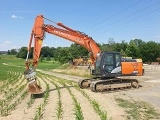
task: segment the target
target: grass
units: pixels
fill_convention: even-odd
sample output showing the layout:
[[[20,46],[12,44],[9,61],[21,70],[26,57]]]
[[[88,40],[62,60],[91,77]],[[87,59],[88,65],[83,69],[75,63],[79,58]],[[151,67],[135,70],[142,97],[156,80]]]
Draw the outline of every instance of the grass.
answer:
[[[93,77],[90,73],[90,71],[91,70],[87,69],[87,66],[85,70],[83,67],[83,69],[80,67],[74,66],[69,64],[65,64],[59,67],[57,68],[59,69],[55,69],[52,71],[56,72],[70,75],[84,77],[88,78],[92,78]]]
[[[18,66],[22,67],[21,70],[22,68],[24,72],[25,70],[25,59],[17,58],[16,59],[15,55],[0,55],[1,60],[0,58],[0,64],[5,63],[8,65],[13,67],[14,66]],[[54,63],[50,61],[45,61],[43,62],[39,62],[37,67],[38,69],[47,70],[58,68],[61,64],[57,62],[54,62]]]
[[[6,63],[6,64],[20,66],[25,67],[25,60],[24,59],[16,58],[15,55],[0,55],[1,59],[0,58],[0,63]]]
[[[79,76],[87,77],[91,78],[92,76],[90,74],[89,70],[83,70],[79,68],[77,69],[78,68],[69,64],[63,64],[63,65],[57,62],[54,62],[54,63],[51,61],[45,61],[43,62],[39,62],[37,68],[37,69],[46,70],[54,70],[58,68],[59,71],[60,69],[61,73]],[[25,59],[17,58],[16,59],[15,55],[0,55],[1,59],[0,60],[0,68],[4,68],[3,62],[4,63],[9,66],[7,66],[7,67],[11,66],[13,70],[13,67],[20,66],[16,69],[21,69],[22,75],[25,70]],[[57,72],[59,72],[58,70]]]
[[[118,105],[126,109],[125,112],[126,110],[127,115],[127,119],[142,120],[158,119],[160,119],[160,113],[159,113],[149,104],[145,102],[141,101],[125,100],[121,98],[117,98],[115,99],[118,103]]]

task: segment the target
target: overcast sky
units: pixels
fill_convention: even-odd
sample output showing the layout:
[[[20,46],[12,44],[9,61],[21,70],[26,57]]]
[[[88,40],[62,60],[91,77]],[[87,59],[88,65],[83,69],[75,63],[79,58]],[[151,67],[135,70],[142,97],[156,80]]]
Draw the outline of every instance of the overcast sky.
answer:
[[[92,37],[97,43],[107,43],[110,38],[114,39],[115,42],[120,42],[124,39],[127,43],[132,39],[141,39],[146,42],[151,40],[156,42],[160,42],[160,0],[1,0],[0,9],[0,51],[13,49],[20,48],[24,46],[28,46],[30,36],[34,21],[37,15],[42,14],[47,18],[53,21],[57,22],[61,22],[65,25],[71,28],[85,33]],[[43,44],[52,47],[59,47],[70,46],[71,42],[66,40],[47,33]],[[45,23],[54,25],[55,24],[45,21]]]

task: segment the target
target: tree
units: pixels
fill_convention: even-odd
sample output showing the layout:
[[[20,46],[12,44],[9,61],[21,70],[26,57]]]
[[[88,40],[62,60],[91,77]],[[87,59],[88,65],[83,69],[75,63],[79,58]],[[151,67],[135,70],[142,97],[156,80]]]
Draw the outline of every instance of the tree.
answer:
[[[102,51],[111,52],[111,51],[115,51],[116,44],[113,38],[109,38],[107,45],[105,42],[105,44],[103,43],[100,47]]]
[[[69,48],[70,56],[73,58],[71,59],[75,58],[78,58],[80,56],[88,56],[88,50],[82,46],[74,43],[75,44],[71,44],[71,46]]]
[[[53,55],[51,51],[51,48],[47,46],[45,46],[41,48],[41,56],[43,53],[44,57],[47,57],[49,54],[52,58],[53,56]]]
[[[121,56],[126,57],[127,56],[125,52],[124,52],[122,48],[120,52],[121,54]]]
[[[17,50],[15,49],[11,49],[10,52],[11,55],[16,55],[17,54]]]
[[[160,57],[160,44],[153,41],[150,41],[141,45],[141,49],[140,50],[141,56],[144,62],[152,62],[156,61],[157,58]]]
[[[24,58],[25,59],[27,55],[27,47],[22,47],[16,56],[16,57],[20,58]]]
[[[7,53],[9,56],[11,52],[10,51],[9,49]]]
[[[40,61],[43,62],[44,58],[44,57],[43,53],[40,57]]]
[[[134,42],[135,43],[137,47],[139,47],[145,42],[140,39],[132,39],[134,40],[130,40],[130,42]]]
[[[129,45],[127,46],[126,51],[127,56],[131,57],[136,58],[139,56],[139,50],[136,44],[134,43],[136,42],[130,41]]]
[[[51,59],[50,55],[47,55],[47,61],[51,61]]]

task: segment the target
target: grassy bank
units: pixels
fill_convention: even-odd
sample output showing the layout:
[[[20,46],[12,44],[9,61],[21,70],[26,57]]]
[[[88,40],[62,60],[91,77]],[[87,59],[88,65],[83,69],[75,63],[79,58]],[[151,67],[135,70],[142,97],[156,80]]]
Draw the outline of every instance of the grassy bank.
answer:
[[[6,65],[13,66],[19,66],[24,68],[25,71],[25,59],[18,58],[17,59],[15,55],[0,55],[0,64],[5,63]],[[46,61],[44,60],[43,62],[39,62],[37,68],[39,69],[46,70],[58,68],[61,64],[57,62],[50,61]]]

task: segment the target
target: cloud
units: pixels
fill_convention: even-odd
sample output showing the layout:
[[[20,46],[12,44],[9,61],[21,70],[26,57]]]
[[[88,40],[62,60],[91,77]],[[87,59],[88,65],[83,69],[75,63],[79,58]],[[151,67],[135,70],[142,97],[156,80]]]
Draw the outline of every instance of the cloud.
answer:
[[[158,38],[160,38],[160,36],[155,36]]]
[[[5,41],[4,44],[11,44],[11,41]]]
[[[13,45],[11,41],[7,40],[0,43],[0,51],[5,51],[13,49],[15,49],[20,48],[15,45]]]
[[[45,44],[42,46],[45,47],[49,45]]]
[[[13,18],[17,18],[17,16],[15,15],[10,16]]]
[[[0,45],[1,46],[5,46],[12,43],[10,42],[12,41],[7,41],[9,40],[5,41],[1,44]]]
[[[15,19],[19,18],[17,19],[23,19],[25,17],[13,15],[12,14],[11,18]]]

